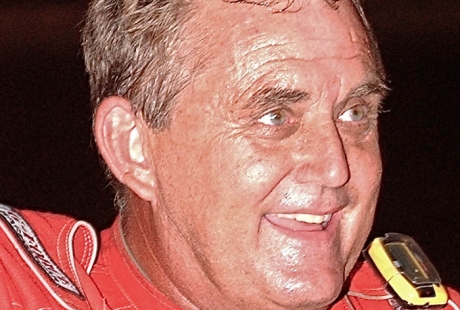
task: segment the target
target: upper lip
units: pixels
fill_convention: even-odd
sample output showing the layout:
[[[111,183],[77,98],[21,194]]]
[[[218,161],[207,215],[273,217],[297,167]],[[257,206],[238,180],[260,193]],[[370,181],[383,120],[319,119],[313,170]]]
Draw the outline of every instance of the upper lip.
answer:
[[[321,216],[332,215],[340,211],[349,204],[349,199],[348,195],[343,194],[339,194],[335,193],[324,193],[316,195],[298,195],[300,194],[292,195],[284,195],[281,203],[267,211],[266,214],[279,215],[287,215],[292,216],[306,214],[304,215]]]

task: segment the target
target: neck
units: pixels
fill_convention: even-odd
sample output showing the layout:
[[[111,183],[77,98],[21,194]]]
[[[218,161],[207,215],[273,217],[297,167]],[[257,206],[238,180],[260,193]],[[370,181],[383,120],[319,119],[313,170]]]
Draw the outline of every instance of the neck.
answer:
[[[154,215],[154,209],[149,203],[144,201],[135,196],[120,214],[121,220],[120,233],[126,249],[129,254],[133,264],[138,268],[147,280],[172,301],[183,309],[199,309],[187,299],[170,279],[171,267],[175,263],[168,260],[168,257],[164,251],[164,241],[166,240],[169,248],[174,242],[170,239],[164,239],[157,232],[157,227],[156,223],[158,220]]]

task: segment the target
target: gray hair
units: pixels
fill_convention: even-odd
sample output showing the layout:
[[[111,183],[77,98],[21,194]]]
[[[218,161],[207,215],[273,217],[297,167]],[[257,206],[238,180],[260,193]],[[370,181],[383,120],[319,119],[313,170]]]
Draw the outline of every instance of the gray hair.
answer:
[[[95,0],[90,7],[87,16],[87,21],[83,30],[83,39],[82,43],[86,67],[90,77],[90,85],[92,101],[96,108],[103,99],[112,96],[120,96],[130,100],[134,113],[141,115],[152,128],[161,129],[168,124],[168,113],[171,108],[171,103],[175,97],[185,85],[185,77],[187,73],[183,59],[179,59],[178,53],[181,29],[189,13],[189,2],[181,0]]]

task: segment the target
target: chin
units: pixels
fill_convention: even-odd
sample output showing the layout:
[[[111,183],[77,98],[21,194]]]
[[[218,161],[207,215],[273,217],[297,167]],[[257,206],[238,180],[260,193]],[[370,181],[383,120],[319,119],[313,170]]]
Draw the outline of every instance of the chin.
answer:
[[[338,298],[342,290],[344,283],[344,278],[343,273],[339,274],[325,274],[314,282],[312,278],[304,280],[285,279],[282,284],[278,282],[277,288],[268,294],[268,298],[272,300],[274,305],[278,305],[271,308],[264,307],[264,309],[326,309]]]
[[[299,309],[305,310],[316,309],[314,310],[323,309],[328,309],[335,301],[339,297],[341,290],[338,290],[338,292],[331,293],[329,297],[325,295],[321,296],[311,296],[311,294],[307,299],[305,295],[301,296],[292,296],[286,295],[280,300],[274,301],[276,307],[270,308],[264,307],[264,309]]]

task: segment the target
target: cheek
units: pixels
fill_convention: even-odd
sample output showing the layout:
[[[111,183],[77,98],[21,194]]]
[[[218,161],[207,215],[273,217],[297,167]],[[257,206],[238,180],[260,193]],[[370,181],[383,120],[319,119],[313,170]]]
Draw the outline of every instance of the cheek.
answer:
[[[373,221],[379,190],[382,170],[380,156],[377,139],[373,139],[372,142],[363,147],[356,148],[354,151],[348,154],[350,169],[350,181],[348,185],[353,193],[354,200],[352,205],[348,208],[344,210],[342,229],[342,234],[343,243],[345,247],[343,253],[344,257],[349,257],[351,261],[355,260],[359,254],[370,231]]]
[[[357,198],[357,204],[371,205],[371,201],[375,201],[379,189],[382,172],[382,167],[379,147],[378,142],[378,136],[374,128],[368,135],[365,140],[355,143],[344,143],[350,172],[350,180],[349,185]]]
[[[257,201],[259,201],[266,197],[287,173],[291,169],[289,157],[273,149],[263,150],[249,146],[244,147],[249,155],[243,160],[235,159],[239,162],[241,162],[241,166],[234,171],[237,175],[234,176],[238,179],[238,185],[246,188],[245,192],[252,194]]]
[[[289,171],[289,158],[278,149],[254,144],[246,137],[239,135],[221,135],[211,139],[203,140],[187,137],[172,140],[168,139],[163,142],[157,153],[160,157],[155,160],[163,164],[157,170],[167,211],[172,216],[178,218],[177,223],[184,223],[186,229],[192,234],[213,236],[217,239],[216,231],[241,230],[245,227],[253,227],[260,221],[260,217],[263,212],[258,205],[265,198]]]
[[[364,201],[366,205],[374,207],[379,193],[382,174],[382,164],[377,139],[374,139],[372,144],[366,149],[361,150],[360,155],[358,160],[354,160],[350,165],[351,173],[356,179],[353,185],[357,188],[361,201]]]
[[[210,178],[211,186],[217,182],[221,185],[219,191],[214,193],[214,197],[222,203],[223,208],[225,205],[239,203],[235,206],[241,207],[241,211],[247,214],[249,208],[254,213],[258,213],[257,206],[276,186],[280,181],[290,170],[292,161],[288,155],[275,147],[268,147],[253,143],[244,137],[234,139],[227,139],[219,147],[219,149],[212,153],[209,162],[213,164],[212,171],[213,179]]]
[[[250,184],[264,183],[268,183],[269,175],[270,175],[269,171],[269,167],[261,160],[258,160],[248,167],[247,168],[245,173],[244,174],[246,181]]]

